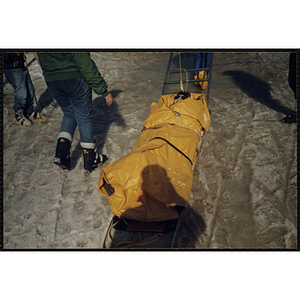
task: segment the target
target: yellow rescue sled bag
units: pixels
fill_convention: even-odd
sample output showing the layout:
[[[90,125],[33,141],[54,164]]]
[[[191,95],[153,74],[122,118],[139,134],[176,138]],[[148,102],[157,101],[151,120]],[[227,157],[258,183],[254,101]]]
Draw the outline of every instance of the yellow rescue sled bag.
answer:
[[[191,191],[193,176],[192,167],[195,161],[201,136],[202,129],[209,130],[210,116],[203,94],[191,94],[192,97],[173,105],[175,95],[165,95],[161,97],[158,103],[152,103],[150,115],[143,123],[143,129],[138,139],[134,150],[101,170],[98,186],[98,193],[107,196],[112,213],[120,218],[126,218],[143,222],[166,221],[180,217],[187,206]]]

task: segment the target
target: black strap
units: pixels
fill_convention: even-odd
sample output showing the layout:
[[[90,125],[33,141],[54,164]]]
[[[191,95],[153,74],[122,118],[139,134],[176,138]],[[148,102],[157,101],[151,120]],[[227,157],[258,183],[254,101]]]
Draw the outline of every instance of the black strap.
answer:
[[[115,191],[115,189],[103,179],[103,185],[105,189],[109,196],[113,195]]]
[[[181,154],[188,159],[192,166],[193,164],[189,157],[182,152],[182,151],[172,144],[167,140],[161,137],[156,137],[150,140],[159,139],[160,139],[164,141],[170,145],[171,146],[177,151]]]

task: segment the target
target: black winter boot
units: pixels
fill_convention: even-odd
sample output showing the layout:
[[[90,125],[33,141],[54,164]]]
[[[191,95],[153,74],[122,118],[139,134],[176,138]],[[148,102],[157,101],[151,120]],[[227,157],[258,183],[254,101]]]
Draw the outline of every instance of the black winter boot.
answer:
[[[86,174],[90,174],[93,170],[108,160],[107,156],[103,154],[100,154],[96,153],[97,148],[92,149],[84,148],[83,149],[84,166],[85,172]]]
[[[53,162],[54,163],[63,169],[65,169],[70,170],[71,164],[70,154],[71,142],[66,138],[59,138],[57,141],[56,153]]]
[[[286,117],[281,120],[281,122],[286,123],[296,123],[297,121],[297,116],[296,112],[291,113],[293,114],[288,114]]]

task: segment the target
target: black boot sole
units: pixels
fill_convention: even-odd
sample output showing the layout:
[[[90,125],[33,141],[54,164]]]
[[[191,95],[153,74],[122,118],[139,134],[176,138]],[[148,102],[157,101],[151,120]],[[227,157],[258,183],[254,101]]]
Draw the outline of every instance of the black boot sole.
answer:
[[[67,165],[62,163],[60,158],[55,157],[53,160],[53,163],[60,167],[61,169],[70,171],[70,166]]]

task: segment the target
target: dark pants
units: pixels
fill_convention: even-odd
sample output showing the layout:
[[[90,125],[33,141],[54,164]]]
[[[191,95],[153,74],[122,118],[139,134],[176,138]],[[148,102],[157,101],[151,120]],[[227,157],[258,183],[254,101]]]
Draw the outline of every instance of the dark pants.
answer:
[[[194,67],[195,69],[204,68],[210,68],[211,62],[211,53],[196,53],[194,59]],[[195,75],[197,75],[199,71],[195,71],[194,74]]]
[[[296,72],[297,66],[297,54],[295,53],[290,53],[289,62],[289,77],[288,75],[289,85],[290,87],[294,93],[295,97],[296,100],[297,98],[297,93],[296,82],[297,76]]]

